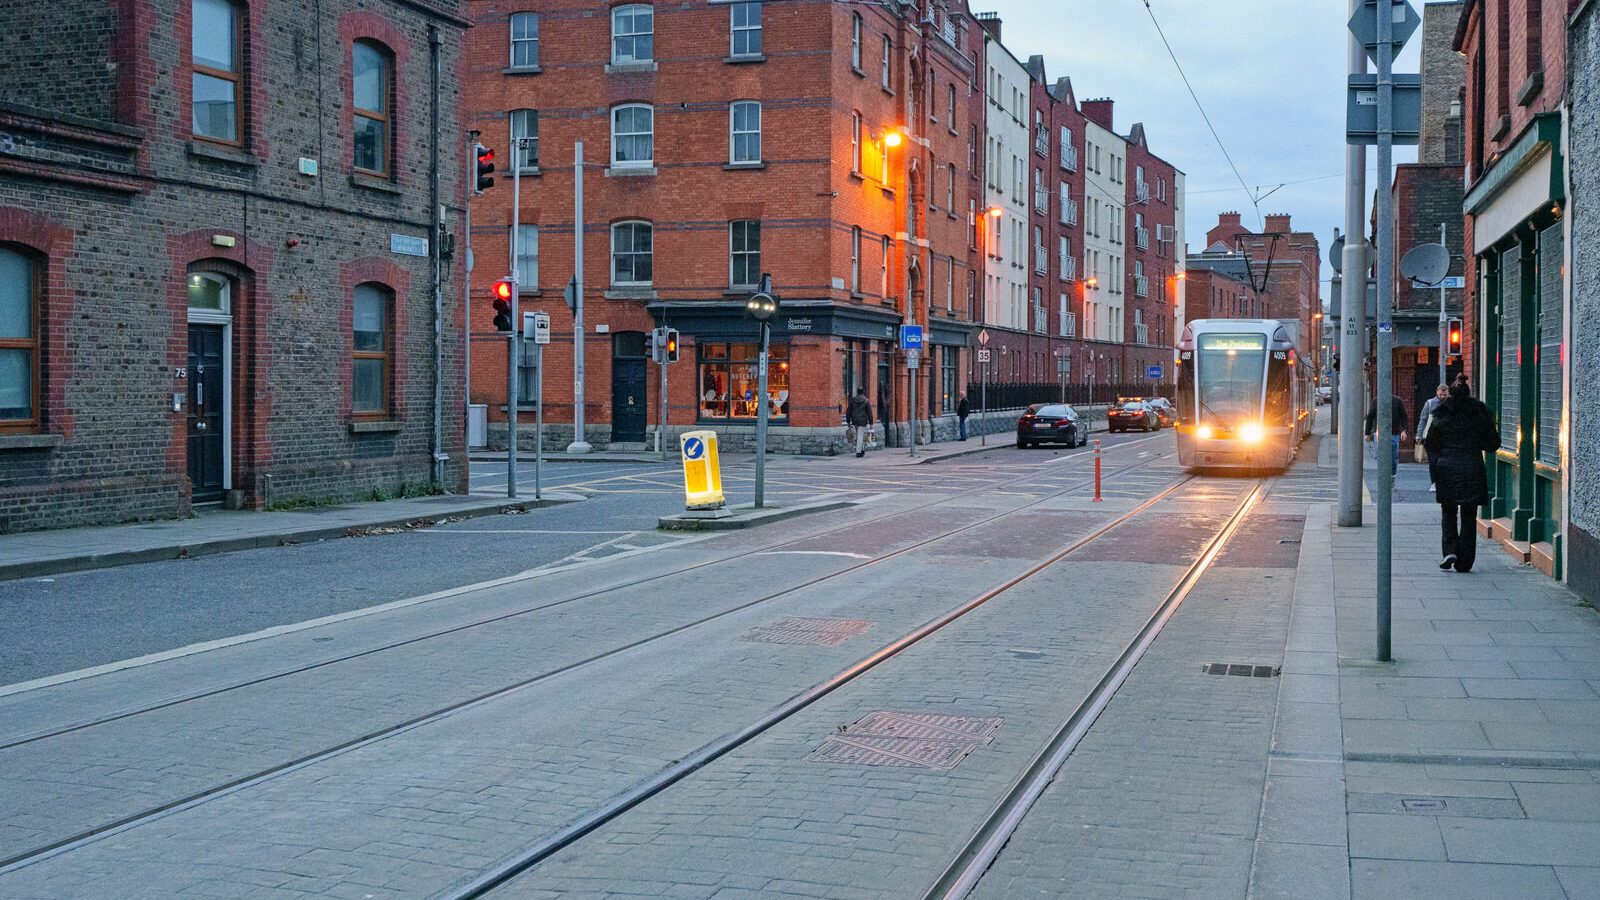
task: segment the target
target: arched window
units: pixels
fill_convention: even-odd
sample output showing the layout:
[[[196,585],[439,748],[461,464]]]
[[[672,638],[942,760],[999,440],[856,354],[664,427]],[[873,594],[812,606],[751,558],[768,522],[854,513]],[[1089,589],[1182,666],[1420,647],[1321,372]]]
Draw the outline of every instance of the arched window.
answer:
[[[762,137],[761,129],[762,107],[758,101],[735,101],[730,106],[730,164],[751,164],[760,162]]]
[[[39,267],[33,259],[14,248],[0,244],[0,432],[33,430],[39,423],[39,318],[41,293]]]
[[[242,71],[239,8],[229,0],[191,0],[192,130],[195,138],[235,145],[242,143],[242,125],[240,93]]]
[[[354,152],[354,167],[358,172],[385,177],[390,175],[392,109],[392,57],[382,45],[367,41],[356,41],[352,48],[352,93]]]
[[[640,287],[649,286],[653,280],[653,225],[646,221],[626,221],[612,225],[612,286]]]
[[[612,31],[613,43],[612,64],[617,65],[653,61],[653,7],[645,4],[633,4],[616,7],[612,11]]]
[[[356,286],[353,294],[352,331],[352,363],[351,392],[353,413],[359,417],[382,418],[389,416],[392,341],[391,330],[392,291],[380,284],[367,283]]]
[[[614,108],[612,112],[612,165],[621,168],[653,167],[653,107],[646,104],[628,104]]]

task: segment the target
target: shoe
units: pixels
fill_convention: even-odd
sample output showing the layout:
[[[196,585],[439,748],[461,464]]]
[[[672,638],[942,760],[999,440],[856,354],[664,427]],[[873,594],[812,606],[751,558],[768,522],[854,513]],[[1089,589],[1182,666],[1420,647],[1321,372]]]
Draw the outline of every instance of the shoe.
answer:
[[[859,451],[855,454],[857,458],[863,458],[865,454],[864,451]]]
[[[1436,485],[1431,484],[1429,490],[1430,493],[1436,493],[1437,489]]]
[[[1439,566],[1440,569],[1448,571],[1454,567],[1458,557],[1454,554],[1447,554],[1443,559]]]

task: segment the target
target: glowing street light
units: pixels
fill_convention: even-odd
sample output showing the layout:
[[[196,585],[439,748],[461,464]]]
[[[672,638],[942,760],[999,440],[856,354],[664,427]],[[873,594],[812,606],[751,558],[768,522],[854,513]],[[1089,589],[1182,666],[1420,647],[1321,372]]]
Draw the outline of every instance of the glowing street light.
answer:
[[[900,129],[891,129],[884,135],[884,142],[886,146],[891,148],[899,146],[903,140],[903,135]]]

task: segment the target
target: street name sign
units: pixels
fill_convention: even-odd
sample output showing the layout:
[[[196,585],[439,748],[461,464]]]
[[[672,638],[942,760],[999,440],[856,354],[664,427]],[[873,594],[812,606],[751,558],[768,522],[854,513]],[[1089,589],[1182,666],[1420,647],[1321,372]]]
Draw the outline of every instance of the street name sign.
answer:
[[[1377,76],[1373,74],[1353,74],[1349,76],[1347,102],[1347,143],[1354,145],[1376,144],[1378,133],[1378,95]],[[1421,75],[1397,73],[1393,75],[1393,142],[1397,145],[1414,145],[1419,142],[1421,118]]]

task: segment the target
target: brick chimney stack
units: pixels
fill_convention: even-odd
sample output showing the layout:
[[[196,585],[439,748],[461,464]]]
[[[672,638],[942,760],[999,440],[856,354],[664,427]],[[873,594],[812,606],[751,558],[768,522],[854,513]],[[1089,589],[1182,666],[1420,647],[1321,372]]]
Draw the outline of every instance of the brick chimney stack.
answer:
[[[1220,212],[1218,224],[1207,233],[1206,242],[1207,248],[1220,242],[1230,248],[1234,245],[1236,235],[1248,230],[1241,225],[1241,215],[1238,211]]]
[[[1084,117],[1105,129],[1114,133],[1113,122],[1113,111],[1114,101],[1110,98],[1101,98],[1082,101],[1080,108],[1081,112]]]
[[[1270,214],[1265,217],[1265,231],[1269,233],[1279,233],[1286,234],[1292,232],[1291,221],[1291,215],[1287,214]]]
[[[996,42],[1001,42],[1002,22],[998,12],[980,12],[975,15],[978,24],[990,34]]]

